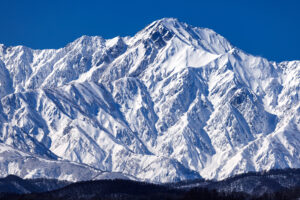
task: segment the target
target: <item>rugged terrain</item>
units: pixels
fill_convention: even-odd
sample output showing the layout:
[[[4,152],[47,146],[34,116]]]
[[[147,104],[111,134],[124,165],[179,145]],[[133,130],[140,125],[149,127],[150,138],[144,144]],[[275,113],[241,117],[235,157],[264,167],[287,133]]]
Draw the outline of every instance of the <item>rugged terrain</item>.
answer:
[[[73,181],[96,179],[110,173],[128,178],[156,182],[168,182],[201,178],[218,180],[249,171],[261,171],[276,168],[300,168],[300,109],[299,105],[300,61],[272,62],[260,57],[248,54],[230,44],[226,39],[210,29],[194,27],[170,18],[165,18],[154,22],[132,37],[117,37],[109,40],[98,37],[83,36],[61,49],[34,50],[24,46],[8,47],[0,44],[0,176],[4,177],[11,173],[24,178],[51,178]]]

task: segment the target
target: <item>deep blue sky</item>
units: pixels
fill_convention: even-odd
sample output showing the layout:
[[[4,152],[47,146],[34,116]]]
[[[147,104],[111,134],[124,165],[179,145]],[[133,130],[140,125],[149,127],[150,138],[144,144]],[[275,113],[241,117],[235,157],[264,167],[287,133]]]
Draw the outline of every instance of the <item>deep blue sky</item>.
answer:
[[[0,43],[7,45],[25,45],[34,48],[59,48],[74,40],[82,35],[99,35],[105,38],[111,38],[119,35],[124,36],[129,35],[133,35],[140,30],[153,21],[165,17],[174,17],[182,21],[195,26],[211,28],[228,39],[234,45],[244,50],[249,53],[262,56],[274,61],[291,60],[300,59],[300,1],[296,0],[218,0],[209,0],[205,1],[197,0],[150,0],[152,1],[114,0],[99,1],[91,0],[4,0],[0,2]]]

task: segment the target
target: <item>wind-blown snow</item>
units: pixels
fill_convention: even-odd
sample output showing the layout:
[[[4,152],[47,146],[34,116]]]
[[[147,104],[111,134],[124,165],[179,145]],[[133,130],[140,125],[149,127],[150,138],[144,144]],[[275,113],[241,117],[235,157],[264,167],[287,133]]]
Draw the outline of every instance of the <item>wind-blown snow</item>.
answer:
[[[100,177],[108,178],[108,174],[96,175],[102,172],[113,172],[112,177],[132,176],[138,179],[156,182],[164,182],[198,178],[221,179],[243,172],[267,170],[273,168],[300,167],[300,109],[299,105],[300,61],[274,63],[263,58],[250,55],[231,45],[226,39],[209,29],[193,27],[173,19],[163,19],[154,22],[132,37],[118,37],[108,40],[98,37],[83,36],[61,49],[34,50],[23,46],[9,47],[0,44],[0,130],[0,151],[1,177],[11,173],[25,178],[44,177],[71,180],[85,180]],[[40,166],[47,166],[43,171]]]

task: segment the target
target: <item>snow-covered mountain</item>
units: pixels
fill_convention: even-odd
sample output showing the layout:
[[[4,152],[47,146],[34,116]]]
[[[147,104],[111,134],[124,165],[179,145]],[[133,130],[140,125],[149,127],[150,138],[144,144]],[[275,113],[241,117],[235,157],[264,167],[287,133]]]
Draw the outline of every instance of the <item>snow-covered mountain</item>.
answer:
[[[42,177],[72,180],[84,180],[99,176],[103,171],[120,173],[142,180],[157,182],[165,182],[196,178],[221,179],[244,172],[267,170],[273,168],[300,168],[300,61],[294,61],[275,63],[260,57],[250,55],[231,45],[227,40],[210,29],[194,27],[170,18],[165,18],[154,22],[132,37],[118,37],[107,40],[100,37],[83,36],[61,49],[34,50],[23,46],[9,47],[0,44],[0,170],[1,176],[12,174],[27,178]]]

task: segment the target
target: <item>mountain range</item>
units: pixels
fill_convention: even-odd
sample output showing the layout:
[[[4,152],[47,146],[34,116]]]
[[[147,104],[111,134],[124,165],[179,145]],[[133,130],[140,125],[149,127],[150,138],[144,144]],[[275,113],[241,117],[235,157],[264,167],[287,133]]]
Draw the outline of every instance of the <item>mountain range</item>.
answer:
[[[12,174],[25,178],[43,178],[76,181],[102,179],[113,177],[161,183],[203,178],[221,180],[234,175],[252,171],[262,171],[285,168],[300,168],[300,61],[273,62],[261,57],[251,55],[234,46],[222,36],[209,29],[195,27],[171,18],[165,18],[153,22],[135,35],[131,37],[117,37],[109,40],[98,36],[83,36],[63,48],[38,50],[22,46],[9,47],[0,44],[0,177]]]

